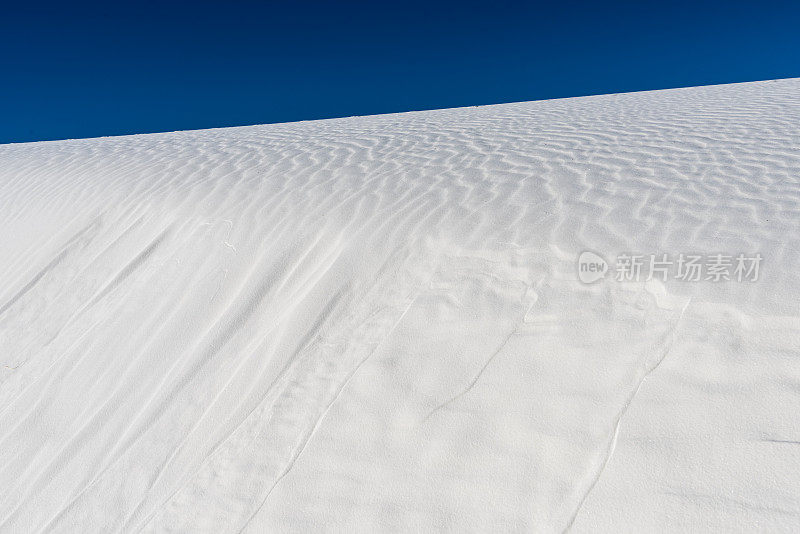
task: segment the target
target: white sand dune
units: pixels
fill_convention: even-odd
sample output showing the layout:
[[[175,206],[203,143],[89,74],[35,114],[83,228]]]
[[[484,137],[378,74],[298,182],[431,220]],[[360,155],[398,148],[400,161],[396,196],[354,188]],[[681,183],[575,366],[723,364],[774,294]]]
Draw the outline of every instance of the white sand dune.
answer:
[[[304,532],[481,531],[485,532],[798,531],[800,513],[800,79],[251,127],[0,146],[0,532]],[[579,282],[576,260],[584,249],[598,253],[612,265],[620,253],[762,255],[758,280],[614,280],[614,272],[592,285]]]

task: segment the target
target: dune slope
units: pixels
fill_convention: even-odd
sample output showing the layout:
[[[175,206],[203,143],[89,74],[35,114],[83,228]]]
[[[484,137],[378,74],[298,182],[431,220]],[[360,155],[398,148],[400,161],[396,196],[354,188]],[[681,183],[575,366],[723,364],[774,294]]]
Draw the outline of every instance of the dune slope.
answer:
[[[51,532],[566,531],[793,531],[800,523],[800,274],[800,79],[366,117],[201,131],[0,146],[0,532]],[[674,263],[666,276],[624,276],[624,257],[666,254]],[[709,263],[715,254],[761,258],[758,271],[715,279]],[[606,275],[592,284],[579,281],[578,258],[587,249],[608,263]],[[702,255],[706,270],[696,281],[675,273],[680,255]]]

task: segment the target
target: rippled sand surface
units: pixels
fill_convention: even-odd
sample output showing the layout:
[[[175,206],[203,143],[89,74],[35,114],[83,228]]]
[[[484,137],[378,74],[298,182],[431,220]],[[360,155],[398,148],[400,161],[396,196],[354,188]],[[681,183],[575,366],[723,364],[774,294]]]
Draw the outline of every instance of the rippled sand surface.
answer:
[[[800,79],[298,123],[0,146],[0,532],[340,532],[797,531],[800,516]],[[712,254],[762,256],[758,280],[616,279],[614,260],[625,254]],[[609,261],[608,276],[590,285],[578,280],[577,259],[587,249]]]

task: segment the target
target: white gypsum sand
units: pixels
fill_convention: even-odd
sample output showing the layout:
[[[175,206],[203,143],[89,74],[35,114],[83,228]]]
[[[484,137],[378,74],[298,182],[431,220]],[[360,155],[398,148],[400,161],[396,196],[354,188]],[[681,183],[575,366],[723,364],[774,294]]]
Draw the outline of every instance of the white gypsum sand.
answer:
[[[800,518],[800,79],[354,118],[200,131],[0,146],[0,532],[133,532],[626,531],[797,531]],[[649,254],[763,257],[757,279],[697,280],[645,275]],[[578,281],[577,256],[587,249],[607,260],[609,272],[592,285]],[[616,281],[623,254],[644,254],[642,277]]]

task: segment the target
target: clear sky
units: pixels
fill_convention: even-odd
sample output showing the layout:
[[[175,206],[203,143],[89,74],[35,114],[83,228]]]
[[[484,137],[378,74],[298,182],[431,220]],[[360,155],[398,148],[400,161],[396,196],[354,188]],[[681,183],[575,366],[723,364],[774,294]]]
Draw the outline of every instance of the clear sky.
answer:
[[[53,3],[17,0],[0,4],[0,143],[193,129],[429,109],[800,76],[800,3],[767,1],[689,2],[485,2],[290,2],[122,1]]]

